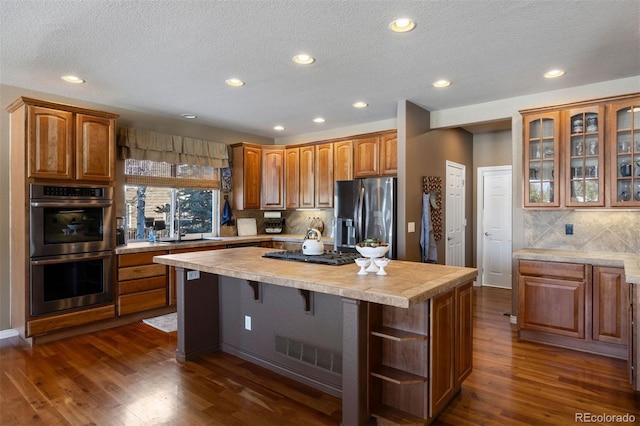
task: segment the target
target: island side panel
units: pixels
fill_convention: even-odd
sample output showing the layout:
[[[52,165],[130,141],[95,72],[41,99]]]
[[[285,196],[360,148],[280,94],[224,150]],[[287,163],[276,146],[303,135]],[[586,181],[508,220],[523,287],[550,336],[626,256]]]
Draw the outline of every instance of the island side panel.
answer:
[[[219,282],[220,288],[221,350],[257,364],[336,396],[341,397],[343,364],[342,359],[342,306],[340,297],[314,292],[308,292],[309,307],[305,296],[298,289],[245,280],[221,275]]]
[[[176,354],[177,361],[185,361],[193,359],[207,353],[220,350],[219,311],[219,295],[218,276],[213,274],[199,273],[199,278],[188,280],[187,273],[191,270],[176,267],[177,287],[177,300],[178,338]]]

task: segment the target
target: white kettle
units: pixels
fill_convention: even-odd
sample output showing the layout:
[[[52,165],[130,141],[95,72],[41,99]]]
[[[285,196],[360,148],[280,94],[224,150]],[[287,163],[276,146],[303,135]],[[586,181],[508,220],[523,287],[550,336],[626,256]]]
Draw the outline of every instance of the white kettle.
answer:
[[[303,242],[302,247],[302,253],[305,255],[320,255],[324,253],[324,245],[321,240],[322,235],[318,229],[312,228],[307,233]]]

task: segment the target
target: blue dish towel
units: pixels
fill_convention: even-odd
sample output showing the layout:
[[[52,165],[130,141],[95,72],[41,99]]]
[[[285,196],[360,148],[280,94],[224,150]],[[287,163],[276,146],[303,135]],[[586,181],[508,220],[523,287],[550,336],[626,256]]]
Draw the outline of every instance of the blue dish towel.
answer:
[[[231,207],[227,198],[225,198],[225,202],[221,218],[221,225],[224,225],[230,222],[231,222],[232,216],[232,212]]]
[[[431,212],[430,193],[425,194],[423,194],[422,213],[421,234],[420,238],[421,252],[421,261],[427,263],[437,263],[437,247],[435,241],[431,219]]]

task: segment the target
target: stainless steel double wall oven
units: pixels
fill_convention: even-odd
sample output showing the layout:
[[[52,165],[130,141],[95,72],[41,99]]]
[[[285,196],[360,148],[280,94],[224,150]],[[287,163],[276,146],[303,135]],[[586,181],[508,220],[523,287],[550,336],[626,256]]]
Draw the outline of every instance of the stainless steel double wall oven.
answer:
[[[74,308],[112,302],[113,298],[112,283],[114,237],[113,232],[113,188],[106,186],[30,184],[30,314],[36,316]]]

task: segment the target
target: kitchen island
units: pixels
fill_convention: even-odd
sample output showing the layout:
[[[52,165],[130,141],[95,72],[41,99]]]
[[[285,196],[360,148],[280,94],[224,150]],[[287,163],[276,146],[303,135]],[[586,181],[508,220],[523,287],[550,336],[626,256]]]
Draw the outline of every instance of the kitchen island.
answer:
[[[223,350],[343,398],[342,424],[347,425],[369,424],[372,416],[384,421],[430,423],[458,392],[462,382],[471,371],[472,315],[472,283],[477,274],[476,269],[393,260],[386,268],[388,275],[357,275],[357,265],[331,266],[264,258],[264,253],[273,249],[249,247],[159,256],[154,257],[155,262],[176,267],[178,272],[178,337],[177,360],[186,361],[212,351]]]

